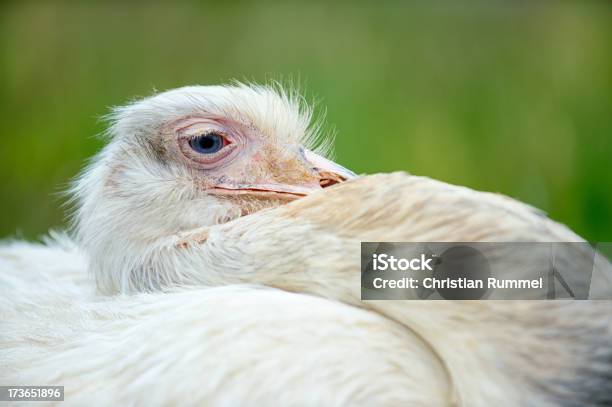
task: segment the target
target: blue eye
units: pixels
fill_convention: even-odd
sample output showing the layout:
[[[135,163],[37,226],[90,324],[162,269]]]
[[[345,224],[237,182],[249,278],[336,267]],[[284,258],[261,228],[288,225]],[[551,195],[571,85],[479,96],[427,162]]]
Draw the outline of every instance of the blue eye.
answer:
[[[189,142],[189,144],[193,150],[201,154],[213,154],[221,150],[224,146],[224,138],[220,134],[214,133],[208,133],[192,138]]]

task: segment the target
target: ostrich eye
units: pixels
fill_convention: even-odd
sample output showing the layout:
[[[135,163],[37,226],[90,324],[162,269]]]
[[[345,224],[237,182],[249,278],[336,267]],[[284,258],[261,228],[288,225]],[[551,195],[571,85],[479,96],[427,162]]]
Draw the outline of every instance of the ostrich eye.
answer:
[[[195,151],[201,154],[213,154],[219,151],[225,146],[224,137],[219,134],[215,133],[209,133],[193,137],[189,142],[190,147]]]

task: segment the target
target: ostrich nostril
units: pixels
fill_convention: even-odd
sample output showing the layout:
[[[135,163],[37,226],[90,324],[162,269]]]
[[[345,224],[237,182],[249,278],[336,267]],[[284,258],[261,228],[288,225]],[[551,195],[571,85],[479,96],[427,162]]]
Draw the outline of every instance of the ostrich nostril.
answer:
[[[325,171],[320,171],[319,169],[315,169],[319,174],[320,180],[319,178],[319,183],[322,188],[326,188],[333,185],[340,183],[346,180],[345,178],[340,175],[333,172]]]
[[[329,179],[321,179],[319,182],[321,187],[324,188],[325,188],[336,184],[340,182],[335,180]]]

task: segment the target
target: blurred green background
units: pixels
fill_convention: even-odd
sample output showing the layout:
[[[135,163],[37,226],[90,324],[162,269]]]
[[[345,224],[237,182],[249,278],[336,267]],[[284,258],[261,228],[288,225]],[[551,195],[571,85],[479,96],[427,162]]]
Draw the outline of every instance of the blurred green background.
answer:
[[[54,3],[3,3],[0,10],[0,177],[0,236],[17,235],[33,238],[65,223],[59,192],[103,143],[94,136],[105,126],[98,119],[109,107],[152,92],[189,84],[216,84],[233,78],[255,80],[299,78],[309,97],[316,97],[327,110],[328,121],[337,131],[336,155],[338,162],[361,173],[404,170],[483,190],[501,192],[541,208],[590,240],[611,241],[612,230],[612,2],[540,2],[506,1],[384,2],[365,3],[275,2],[211,4],[201,3],[122,4],[118,2]]]

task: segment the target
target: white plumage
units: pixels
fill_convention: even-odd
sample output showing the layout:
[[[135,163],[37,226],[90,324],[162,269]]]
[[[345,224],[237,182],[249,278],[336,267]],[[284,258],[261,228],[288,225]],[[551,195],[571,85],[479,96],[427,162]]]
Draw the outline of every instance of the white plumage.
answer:
[[[2,320],[0,332],[0,384],[56,384],[65,386],[66,400],[57,405],[225,405],[394,405],[414,402],[421,405],[442,404],[443,394],[431,396],[420,391],[434,382],[444,387],[444,377],[435,359],[410,331],[376,314],[324,299],[255,286],[231,286],[206,289],[187,289],[172,293],[157,293],[107,297],[95,295],[84,271],[85,257],[65,237],[59,236],[45,245],[18,243],[6,244],[0,251],[2,278],[0,301]]]
[[[354,174],[312,152],[317,137],[308,129],[309,115],[294,98],[269,88],[238,85],[231,87],[188,87],[157,95],[114,111],[109,143],[74,186],[76,245],[63,236],[44,246],[18,242],[4,245],[0,251],[1,326],[0,333],[0,383],[65,385],[69,404],[98,403],[252,405],[578,405],[610,402],[612,352],[608,344],[612,331],[610,302],[450,302],[360,301],[359,241],[583,241],[580,237],[527,206],[507,198],[400,173],[363,177],[343,183]],[[595,297],[610,298],[609,263],[599,256],[591,291]],[[209,154],[207,144],[193,145],[209,134],[224,138],[232,150],[222,157],[223,149]],[[579,269],[583,253],[567,253],[567,263]],[[88,268],[99,290],[96,294],[86,272]]]

